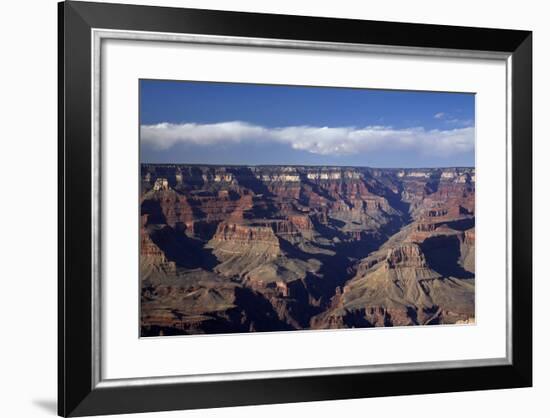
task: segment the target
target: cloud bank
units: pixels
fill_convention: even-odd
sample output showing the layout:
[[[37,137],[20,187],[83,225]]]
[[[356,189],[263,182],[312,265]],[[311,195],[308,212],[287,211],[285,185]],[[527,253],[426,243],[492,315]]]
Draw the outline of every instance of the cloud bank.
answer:
[[[240,121],[231,121],[211,124],[181,123],[182,124],[164,123],[141,126],[141,143],[157,150],[167,150],[178,144],[185,144],[199,146],[216,146],[256,142],[285,144],[294,149],[320,155],[346,156],[379,151],[417,152],[421,154],[445,157],[458,153],[473,152],[475,139],[474,130],[472,126],[446,130],[435,129],[429,130],[419,127],[400,129],[385,126],[345,127],[290,126],[286,127],[269,128]]]

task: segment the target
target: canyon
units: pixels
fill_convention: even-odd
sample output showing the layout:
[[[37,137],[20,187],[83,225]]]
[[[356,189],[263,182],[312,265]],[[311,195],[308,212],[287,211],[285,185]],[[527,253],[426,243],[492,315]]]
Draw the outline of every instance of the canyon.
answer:
[[[140,321],[141,336],[179,335],[450,324],[475,323],[475,169],[470,167],[396,169],[384,168],[320,166],[230,166],[171,164],[142,164],[140,179],[140,284],[141,288]]]

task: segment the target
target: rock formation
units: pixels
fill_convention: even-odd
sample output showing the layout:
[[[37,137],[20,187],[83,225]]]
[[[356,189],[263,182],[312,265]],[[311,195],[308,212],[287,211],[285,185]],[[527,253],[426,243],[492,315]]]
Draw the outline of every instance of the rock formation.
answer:
[[[356,327],[474,323],[475,223],[475,172],[474,168],[412,169],[382,169],[347,167],[271,166],[208,166],[165,164],[143,164],[141,168],[141,213],[140,272],[142,288],[141,305],[141,331],[143,336],[176,334],[215,333]]]

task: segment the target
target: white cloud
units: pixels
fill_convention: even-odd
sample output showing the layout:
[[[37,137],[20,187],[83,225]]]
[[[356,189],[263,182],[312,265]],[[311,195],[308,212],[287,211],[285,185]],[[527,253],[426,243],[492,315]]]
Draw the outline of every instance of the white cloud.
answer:
[[[449,125],[468,127],[466,126],[472,126],[473,124],[473,120],[471,119],[461,119],[453,116],[453,115],[443,112],[439,112],[433,115],[434,119],[437,119]]]
[[[453,119],[449,119],[445,120],[445,123],[452,125],[461,126],[472,126],[473,124],[473,120],[469,119],[465,119],[451,118]]]
[[[294,149],[306,151],[314,154],[343,156],[383,150],[390,151],[413,151],[428,155],[446,156],[473,151],[474,147],[474,127],[467,127],[445,130],[426,130],[421,127],[402,129],[395,129],[387,126],[347,127],[292,126],[275,128],[268,128],[239,121],[209,124],[184,123],[180,124],[162,123],[154,125],[141,125],[141,139],[143,143],[157,150],[166,150],[179,143],[206,146],[252,142],[278,143],[287,145]]]

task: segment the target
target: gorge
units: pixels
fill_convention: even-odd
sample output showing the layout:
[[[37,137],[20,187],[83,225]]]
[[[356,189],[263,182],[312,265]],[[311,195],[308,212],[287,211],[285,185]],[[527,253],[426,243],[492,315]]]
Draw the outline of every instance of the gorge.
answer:
[[[320,166],[236,166],[169,164],[141,164],[140,235],[141,336],[226,333],[341,328],[472,323],[475,318],[475,168],[465,167],[396,169],[384,168]]]

